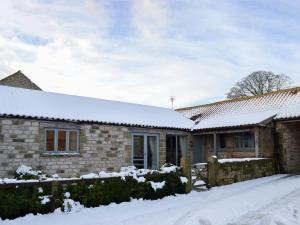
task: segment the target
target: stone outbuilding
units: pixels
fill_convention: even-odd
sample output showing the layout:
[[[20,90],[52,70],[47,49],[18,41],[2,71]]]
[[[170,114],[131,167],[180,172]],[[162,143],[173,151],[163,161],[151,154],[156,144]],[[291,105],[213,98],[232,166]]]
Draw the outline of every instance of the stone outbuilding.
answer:
[[[266,94],[250,97],[245,97],[222,101],[209,104],[176,109],[187,117],[195,121],[195,125],[193,128],[193,154],[191,154],[191,159],[194,163],[205,162],[209,156],[215,155],[219,158],[232,158],[261,157],[266,158],[271,157],[275,157],[279,160],[282,172],[291,172],[300,171],[300,87],[277,91]]]
[[[19,165],[24,164],[43,171],[49,174],[58,174],[65,177],[76,176],[102,170],[111,171],[119,170],[123,166],[133,165],[139,168],[152,169],[157,169],[165,163],[179,165],[181,157],[187,157],[191,138],[190,129],[194,122],[186,118],[181,114],[171,109],[99,99],[61,94],[35,90],[4,86],[0,86],[0,177],[11,176]]]

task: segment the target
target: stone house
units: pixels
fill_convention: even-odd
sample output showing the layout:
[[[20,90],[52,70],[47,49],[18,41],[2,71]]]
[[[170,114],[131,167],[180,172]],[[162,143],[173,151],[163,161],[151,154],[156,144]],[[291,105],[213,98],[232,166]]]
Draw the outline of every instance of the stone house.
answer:
[[[146,168],[155,169],[168,162],[179,166],[181,157],[188,155],[191,138],[190,132],[193,122],[174,110],[164,108],[84,97],[45,92],[38,90],[11,87],[9,86],[0,86],[0,177],[5,177],[11,175],[19,165],[24,164],[51,174],[59,174],[66,177],[79,175],[102,170],[118,170],[122,166],[134,165],[139,168]],[[29,79],[24,79],[26,83]],[[18,80],[18,84],[23,83]],[[13,80],[14,76],[9,78]]]
[[[275,157],[279,159],[282,171],[289,172],[300,171],[300,87],[296,87],[257,96],[237,98],[232,100],[227,100],[204,105],[195,106],[178,109],[176,110],[182,113],[187,117],[195,121],[195,125],[192,132],[193,136],[193,153],[190,158],[194,163],[205,162],[209,156],[216,155],[220,158]]]
[[[280,161],[282,171],[300,171],[300,88],[294,88],[271,93],[259,96],[227,100],[210,104],[183,108],[176,111],[164,108],[135,104],[47,92],[43,91],[20,71],[0,81],[0,177],[10,176],[19,165],[24,164],[51,174],[58,174],[65,177],[76,176],[102,170],[113,171],[123,166],[134,165],[139,168],[157,168],[166,163],[179,164],[182,157],[188,158],[193,163],[205,162],[210,155],[216,155],[220,158],[263,157],[277,157]]]

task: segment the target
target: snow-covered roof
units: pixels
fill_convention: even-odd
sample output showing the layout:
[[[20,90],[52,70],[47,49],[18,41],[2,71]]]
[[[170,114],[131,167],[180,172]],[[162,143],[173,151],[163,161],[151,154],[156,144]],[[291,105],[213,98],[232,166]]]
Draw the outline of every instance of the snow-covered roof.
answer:
[[[65,120],[72,121],[92,122],[125,125],[136,126],[183,129],[189,129],[193,126],[194,122],[188,119],[182,114],[170,109],[158,107],[136,104],[114,101],[78,96],[31,90],[4,86],[0,86],[0,116],[10,116],[31,117],[43,119]]]
[[[217,128],[228,127],[247,126],[251,125],[264,124],[264,122],[273,119],[276,115],[277,114],[271,111],[267,111],[265,112],[258,112],[246,113],[238,115],[230,114],[226,115],[215,116],[207,118],[201,120],[194,126],[194,130],[203,129],[208,129]]]
[[[259,124],[271,118],[277,120],[299,118],[300,116],[300,87],[297,87],[256,96],[239,98],[231,100],[227,100],[209,104],[177,109],[177,111],[183,113],[186,117],[195,119],[197,122],[193,129],[195,130],[217,128],[232,127]]]

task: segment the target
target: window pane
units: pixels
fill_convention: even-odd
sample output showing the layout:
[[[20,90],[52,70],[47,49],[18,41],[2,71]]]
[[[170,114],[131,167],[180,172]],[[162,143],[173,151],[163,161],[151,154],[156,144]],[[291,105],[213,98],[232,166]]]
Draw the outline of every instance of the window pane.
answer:
[[[235,138],[235,147],[238,148],[242,148],[242,139],[241,135],[236,135]]]
[[[58,132],[58,151],[66,151],[66,131],[60,130]]]
[[[46,130],[46,151],[54,151],[54,145],[55,131],[53,130]]]
[[[226,148],[226,135],[224,134],[220,134],[219,136],[220,140],[219,138],[220,142],[220,148]]]
[[[144,136],[142,135],[134,135],[133,138],[133,164],[138,168],[144,168]]]
[[[166,163],[170,163],[174,165],[176,165],[176,136],[171,136],[171,135],[166,137]]]
[[[78,147],[77,146],[77,132],[75,131],[70,131],[69,134],[69,151],[77,151]]]
[[[254,135],[253,135],[250,133],[245,133],[244,136],[244,147],[247,148],[253,148],[254,146]]]
[[[157,137],[155,136],[148,136],[147,139],[147,165],[148,169],[157,169],[158,167],[158,159],[157,142]]]

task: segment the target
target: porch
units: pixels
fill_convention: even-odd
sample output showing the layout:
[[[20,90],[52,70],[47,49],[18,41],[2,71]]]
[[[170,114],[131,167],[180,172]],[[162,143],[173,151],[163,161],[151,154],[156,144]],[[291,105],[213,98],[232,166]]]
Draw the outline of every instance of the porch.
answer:
[[[258,127],[243,129],[219,130],[207,132],[198,133],[194,134],[193,139],[193,163],[197,163],[206,162],[210,156],[215,155],[220,159],[225,158],[246,158],[269,157],[274,157],[274,147],[273,128],[265,126],[263,127]]]

